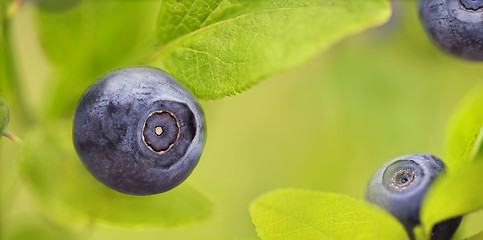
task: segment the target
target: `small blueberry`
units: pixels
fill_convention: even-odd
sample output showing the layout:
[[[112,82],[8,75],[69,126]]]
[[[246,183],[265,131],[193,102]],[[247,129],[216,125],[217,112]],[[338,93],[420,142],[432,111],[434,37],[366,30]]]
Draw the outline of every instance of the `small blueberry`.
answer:
[[[422,200],[432,182],[445,168],[444,162],[432,155],[423,153],[418,153],[402,156],[394,159],[381,166],[373,175],[368,185],[365,196],[366,200],[375,204],[387,210],[403,224],[411,238],[414,239],[413,228],[420,223],[419,213]],[[445,240],[450,239],[459,225],[461,217],[447,220],[437,224],[433,229],[432,234],[432,240]]]

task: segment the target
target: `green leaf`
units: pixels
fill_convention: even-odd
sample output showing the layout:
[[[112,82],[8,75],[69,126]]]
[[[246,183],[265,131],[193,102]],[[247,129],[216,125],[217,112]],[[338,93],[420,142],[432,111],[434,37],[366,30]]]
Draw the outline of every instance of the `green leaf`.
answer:
[[[69,232],[65,229],[60,228],[50,222],[49,222],[34,215],[28,215],[20,218],[14,218],[12,223],[9,224],[14,226],[12,227],[10,226],[6,229],[5,240],[24,240],[28,239],[45,240],[72,240],[79,239],[73,235],[75,233]]]
[[[66,116],[73,112],[74,106],[84,90],[101,75],[113,69],[130,65],[140,65],[145,64],[144,60],[154,49],[155,27],[157,14],[161,0],[114,1],[104,0],[83,0],[66,11],[47,11],[43,8],[38,8],[37,15],[37,22],[39,37],[45,52],[54,67],[54,79],[51,84],[51,91],[45,95],[48,99],[46,115],[50,117],[59,115]]]
[[[481,147],[483,139],[483,85],[474,90],[464,99],[456,110],[450,123],[445,146],[445,161],[450,171],[456,171],[466,166],[475,159]]]
[[[406,232],[400,223],[388,213],[366,202],[343,195],[305,190],[289,189],[274,191],[265,195],[253,202],[250,208],[251,216],[259,237],[263,240],[277,240],[322,239],[338,240],[349,239],[353,240],[374,239],[408,239]]]
[[[81,1],[82,0],[65,0],[61,1],[57,0],[36,0],[34,3],[39,7],[46,11],[59,12],[65,11],[68,9],[73,7]]]
[[[417,240],[424,240],[428,239],[428,238],[425,233],[423,227],[420,225],[418,225],[413,228],[414,239]]]
[[[390,6],[387,0],[373,0],[369,1],[353,0],[338,1],[328,0],[256,1],[234,0],[207,0],[203,1],[189,0],[165,0],[162,4],[158,19],[159,41],[160,46],[157,58],[166,69],[202,99],[215,99],[240,92],[273,74],[302,63],[341,39],[375,25],[384,23],[390,15]]]
[[[55,216],[63,223],[75,224],[100,223],[130,228],[169,228],[192,224],[208,219],[213,214],[214,208],[211,202],[195,190],[186,184],[180,186],[166,193],[148,196],[134,196],[122,194],[108,188],[93,178],[82,165],[76,154],[72,145],[71,126],[71,121],[60,121],[49,124],[44,124],[31,132],[30,136],[25,142],[21,156],[22,169],[31,189],[41,208],[48,213],[48,216]]]
[[[483,240],[483,232],[481,232],[477,234],[468,238],[465,239],[467,240]]]
[[[8,107],[4,100],[0,96],[0,138],[8,125],[10,116]]]
[[[421,221],[424,227],[424,232],[429,233],[433,226],[435,224],[441,221],[475,211],[479,209],[483,208],[483,184],[481,184],[481,174],[483,171],[483,161],[477,161],[455,173],[443,175],[437,178],[428,192],[423,202],[421,213]]]
[[[211,238],[208,240],[258,240],[258,238],[254,237],[221,237],[217,238]]]

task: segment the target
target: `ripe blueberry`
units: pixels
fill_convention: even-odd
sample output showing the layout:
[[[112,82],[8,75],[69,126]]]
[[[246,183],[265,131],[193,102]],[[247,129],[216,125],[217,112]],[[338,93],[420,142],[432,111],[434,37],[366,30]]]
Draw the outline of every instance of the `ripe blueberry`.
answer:
[[[483,60],[483,0],[419,0],[419,14],[424,28],[432,41],[442,49],[454,55],[471,60]]]
[[[398,219],[405,227],[411,239],[414,239],[413,232],[413,228],[420,223],[419,214],[421,202],[434,178],[444,170],[445,166],[441,160],[430,154],[419,153],[399,157],[392,160],[381,166],[373,175],[368,185],[366,192],[366,200],[380,206],[388,211]],[[457,217],[437,224],[433,229],[431,239],[436,240],[450,239],[461,221],[461,217]]]
[[[126,194],[143,195],[162,193],[175,187],[185,180],[192,171],[198,162],[204,145],[205,135],[204,115],[195,97],[172,77],[166,73],[158,69],[146,67],[128,67],[112,71],[101,77],[98,81],[88,88],[79,101],[75,113],[73,127],[73,139],[75,148],[80,158],[86,167],[96,179],[113,189]]]

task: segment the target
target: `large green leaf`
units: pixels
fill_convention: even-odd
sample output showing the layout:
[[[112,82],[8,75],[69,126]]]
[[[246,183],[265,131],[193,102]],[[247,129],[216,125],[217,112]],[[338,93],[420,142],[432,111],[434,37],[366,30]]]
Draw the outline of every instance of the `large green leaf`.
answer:
[[[65,223],[73,224],[94,222],[131,228],[168,228],[195,223],[208,219],[212,215],[214,208],[211,202],[195,190],[186,184],[180,186],[166,193],[148,196],[134,196],[122,194],[110,189],[97,181],[89,174],[77,157],[72,145],[71,128],[71,121],[59,121],[51,124],[45,124],[40,128],[31,131],[30,136],[25,142],[21,157],[22,168],[33,194],[47,214],[61,220]]]
[[[421,219],[425,233],[429,233],[433,226],[435,224],[441,221],[475,211],[479,209],[483,208],[483,184],[481,184],[481,175],[483,172],[483,161],[479,161],[467,166],[456,173],[443,175],[437,179],[435,181],[425,197],[421,211]]]
[[[327,193],[304,190],[290,190],[280,190],[269,193],[256,200],[250,207],[251,216],[259,237],[263,240],[298,240],[302,239],[335,240],[343,239],[358,240],[381,239],[395,239],[400,240],[409,239],[402,225],[388,213],[363,201],[339,194]]]
[[[128,65],[138,65],[146,63],[142,60],[154,50],[154,44],[156,17],[161,0],[114,1],[106,0],[83,0],[65,11],[48,11],[40,7],[37,12],[37,23],[40,40],[46,54],[54,65],[54,80],[50,88],[51,92],[46,94],[49,100],[47,106],[49,115],[68,115],[73,112],[75,104],[86,87],[101,75],[110,70]]]
[[[480,149],[483,139],[483,86],[480,86],[471,92],[461,103],[455,112],[449,126],[445,148],[445,162],[447,163],[449,171],[456,171],[468,165],[472,161],[474,160]]]
[[[423,232],[428,235],[434,224],[447,219],[475,211],[479,209],[483,208],[483,186],[480,181],[483,170],[483,161],[476,161],[481,153],[481,147],[483,139],[483,86],[479,86],[467,95],[462,101],[455,111],[452,119],[449,125],[445,146],[445,162],[448,168],[448,172],[437,179],[425,198],[421,212],[421,217],[423,225]]]
[[[166,69],[194,92],[199,98],[214,99],[241,92],[267,76],[301,63],[312,57],[319,51],[328,47],[342,38],[386,21],[390,14],[390,7],[387,0],[372,0],[368,1],[354,0],[335,1],[331,0],[253,1],[239,0],[207,0],[203,1],[189,0],[165,0],[162,4],[158,20],[159,49],[157,58]]]

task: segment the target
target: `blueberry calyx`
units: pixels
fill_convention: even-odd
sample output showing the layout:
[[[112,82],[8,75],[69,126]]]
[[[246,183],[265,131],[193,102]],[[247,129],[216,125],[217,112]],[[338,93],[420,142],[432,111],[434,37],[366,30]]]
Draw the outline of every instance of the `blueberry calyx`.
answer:
[[[461,7],[465,10],[474,11],[482,11],[483,5],[483,0],[460,0]]]
[[[179,121],[174,114],[168,111],[154,111],[149,114],[144,123],[143,132],[143,140],[147,147],[155,153],[162,154],[170,149],[178,140],[180,136],[180,126]]]
[[[426,170],[421,167],[418,163],[414,161],[409,158],[402,158],[393,162],[386,167],[384,171],[381,179],[385,187],[389,192],[400,193],[413,189],[418,188],[423,182]]]
[[[392,185],[396,188],[406,188],[411,185],[414,181],[416,177],[416,173],[413,170],[409,169],[402,169],[396,172],[395,172],[392,178]]]

